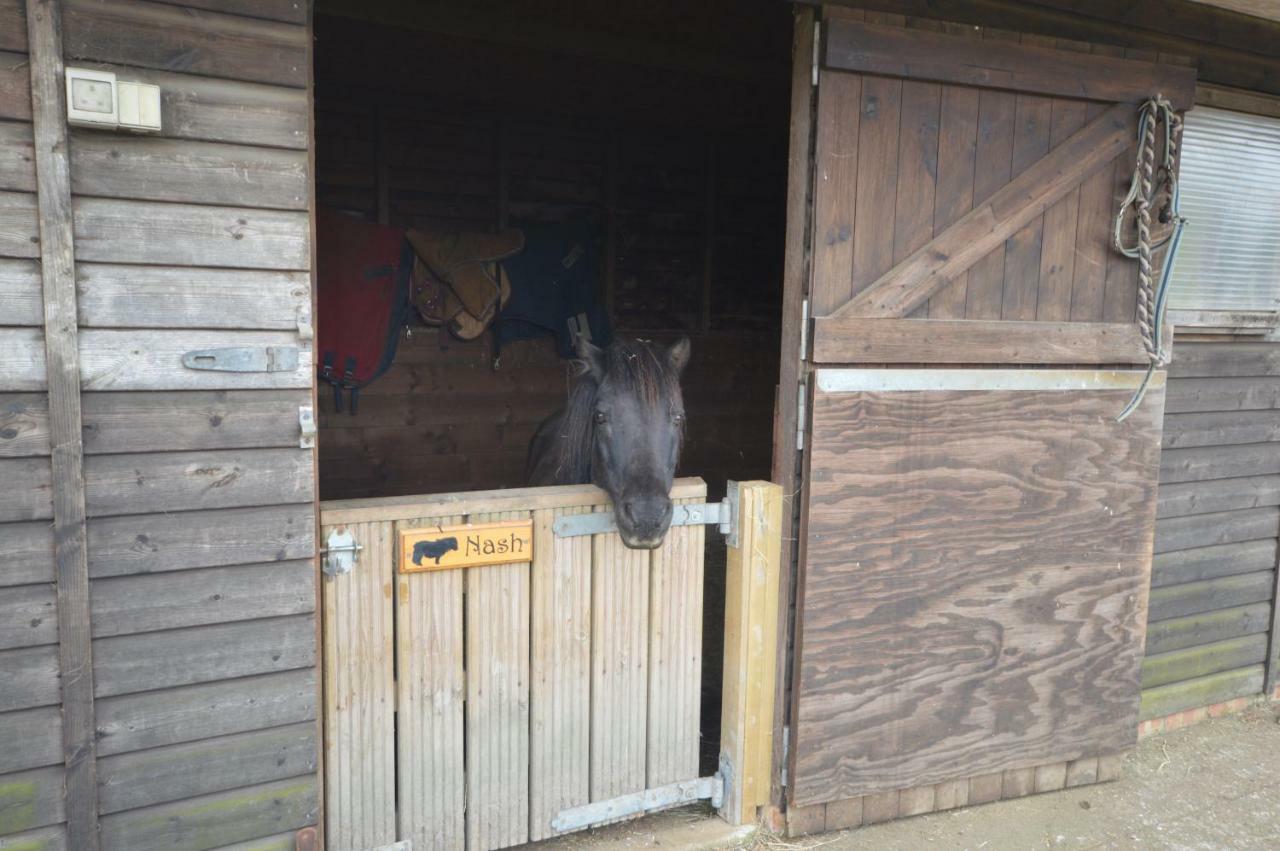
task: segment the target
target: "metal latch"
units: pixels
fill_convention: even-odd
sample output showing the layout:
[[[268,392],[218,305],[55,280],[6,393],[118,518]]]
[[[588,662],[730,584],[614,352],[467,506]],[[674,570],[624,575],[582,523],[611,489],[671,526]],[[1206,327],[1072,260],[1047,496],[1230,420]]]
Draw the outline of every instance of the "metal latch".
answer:
[[[345,528],[340,531],[336,529],[331,531],[326,541],[326,546],[320,550],[324,557],[322,565],[323,572],[329,576],[338,576],[351,572],[363,547],[357,543],[351,531]]]
[[[313,406],[299,406],[300,448],[314,448],[316,439],[317,429]]]
[[[709,799],[714,807],[718,809],[723,805],[724,784],[720,773],[713,776],[678,782],[663,786],[563,810],[551,822],[552,829],[558,832],[573,831],[604,822]]]
[[[726,535],[730,546],[737,546],[737,484],[730,481],[725,501],[711,503],[677,504],[672,506],[671,527],[698,525],[716,525],[721,533]],[[573,537],[614,532],[618,529],[614,512],[595,512],[591,513],[561,516],[554,521],[553,528],[556,537]]]
[[[188,351],[182,357],[183,365],[190,369],[229,372],[290,372],[298,370],[299,350],[293,346],[266,346],[262,347],[233,347]]]

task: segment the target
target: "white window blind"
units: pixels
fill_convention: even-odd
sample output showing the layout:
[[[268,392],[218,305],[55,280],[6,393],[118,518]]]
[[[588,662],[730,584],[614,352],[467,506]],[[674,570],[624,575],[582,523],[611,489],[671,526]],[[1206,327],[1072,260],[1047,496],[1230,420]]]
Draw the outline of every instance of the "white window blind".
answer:
[[[1181,209],[1188,223],[1170,285],[1169,308],[1205,311],[1280,311],[1280,119],[1197,106],[1186,115],[1181,164]]]

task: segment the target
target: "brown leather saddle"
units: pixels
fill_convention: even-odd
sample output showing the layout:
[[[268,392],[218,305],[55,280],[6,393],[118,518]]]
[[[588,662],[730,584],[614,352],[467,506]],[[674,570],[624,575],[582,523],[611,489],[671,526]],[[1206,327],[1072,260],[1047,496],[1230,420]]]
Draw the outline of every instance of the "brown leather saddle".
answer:
[[[427,325],[445,325],[459,339],[470,340],[479,337],[510,298],[510,285],[499,262],[518,253],[524,248],[524,236],[519,230],[507,230],[496,233],[464,233],[409,230],[406,236],[415,254],[411,279],[411,300]]]

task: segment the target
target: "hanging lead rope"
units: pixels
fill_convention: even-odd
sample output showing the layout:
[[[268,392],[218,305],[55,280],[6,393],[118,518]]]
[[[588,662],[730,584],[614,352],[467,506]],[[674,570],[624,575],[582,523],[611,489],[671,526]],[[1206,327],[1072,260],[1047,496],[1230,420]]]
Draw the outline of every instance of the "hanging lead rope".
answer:
[[[1113,232],[1113,247],[1125,256],[1139,260],[1139,284],[1137,319],[1145,350],[1149,359],[1149,367],[1133,398],[1115,420],[1123,421],[1138,407],[1156,370],[1165,365],[1164,355],[1163,324],[1168,284],[1175,262],[1186,220],[1180,216],[1179,191],[1175,170],[1175,163],[1182,124],[1169,101],[1159,95],[1144,102],[1140,110],[1137,159],[1129,191],[1116,216]],[[1172,224],[1172,232],[1161,241],[1153,243],[1151,232],[1151,210],[1156,198],[1156,124],[1162,125],[1164,135],[1163,158],[1158,170],[1168,200],[1160,213],[1161,224]],[[1126,212],[1131,206],[1135,209],[1138,228],[1138,243],[1133,248],[1123,244],[1122,229]],[[1159,281],[1153,286],[1153,252],[1167,245],[1168,249],[1162,265]]]

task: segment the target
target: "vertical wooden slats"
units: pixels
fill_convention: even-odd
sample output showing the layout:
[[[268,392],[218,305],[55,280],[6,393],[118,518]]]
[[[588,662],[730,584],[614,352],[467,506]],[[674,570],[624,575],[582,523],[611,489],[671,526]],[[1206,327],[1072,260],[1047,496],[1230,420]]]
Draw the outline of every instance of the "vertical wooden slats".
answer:
[[[650,552],[626,549],[617,533],[593,535],[592,617],[591,760],[591,800],[606,800],[644,787],[645,779],[647,712],[647,671]]]
[[[325,632],[329,848],[360,849],[406,840],[425,849],[496,849],[552,836],[551,822],[564,809],[698,776],[704,527],[675,527],[659,551],[629,551],[616,534],[557,537],[553,529],[556,517],[607,509],[593,487],[493,492],[504,510],[480,512],[486,501],[473,495],[381,511],[398,519],[373,520],[375,501],[347,501],[322,516],[325,536],[341,518],[360,520],[347,526],[363,549],[353,573],[325,579]],[[401,529],[532,518],[535,548],[531,563],[400,574],[396,563]],[[675,499],[683,503],[705,501],[705,484],[680,481]],[[776,550],[778,517],[766,527]],[[771,638],[759,650],[773,661]],[[776,591],[760,604],[776,607]],[[394,710],[394,746],[387,744]],[[767,763],[759,781],[767,786]]]
[[[572,508],[559,510],[547,509],[534,512],[534,556],[531,593],[532,621],[530,719],[530,841],[537,841],[553,834],[549,824],[561,810],[590,802],[590,731],[592,542],[589,536],[554,538],[553,525],[556,516],[584,513],[590,509]]]
[[[398,779],[398,838],[410,841],[416,849],[457,849],[465,843],[465,805],[466,799],[464,719],[466,690],[464,660],[464,573],[455,570],[400,574],[394,562],[387,568],[395,574],[397,616],[395,645],[396,653],[398,709],[397,775]],[[463,522],[461,515],[398,523],[397,530]]]
[[[1042,216],[1036,218],[1007,241],[1001,319],[1034,319],[1036,314],[1037,285],[1041,259],[1044,225]],[[1031,94],[1018,94],[1016,100],[1015,125],[1010,176],[1016,177],[1049,153],[1052,122],[1052,99]],[[1037,43],[1035,37],[1023,36],[1023,43]]]
[[[863,81],[858,153],[858,166],[853,237],[854,247],[851,296],[855,295],[891,268],[895,217],[900,117],[903,82],[899,78],[865,77]]]
[[[974,201],[976,160],[981,92],[975,89],[953,86],[943,86],[941,95],[937,168],[937,184],[933,215],[933,234],[937,235],[970,210]],[[965,318],[969,273],[965,271],[951,285],[934,296],[929,302],[928,313],[931,318]]]
[[[938,84],[916,81],[902,82],[902,95],[899,137],[897,193],[893,237],[893,263],[899,263],[933,237],[933,214],[938,167],[941,88]],[[927,316],[927,303],[911,315]]]
[[[826,315],[849,299],[852,282],[855,214],[854,205],[858,175],[858,153],[862,107],[862,78],[858,75],[823,71],[819,89],[819,118],[817,131],[814,200],[814,239],[812,307],[814,315]]]
[[[1070,318],[1072,303],[1072,287],[1074,275],[1077,231],[1081,191],[1076,187],[1045,211],[1043,222],[1043,243],[1039,274],[1039,292],[1035,314],[1037,319],[1049,321],[1062,321]],[[1055,98],[1052,108],[1050,148],[1056,147],[1085,125],[1087,104],[1079,101]]]
[[[395,556],[391,522],[372,522],[347,527],[363,548],[351,573],[323,579],[324,619],[325,786],[327,790],[326,827],[328,847],[355,851],[395,841],[394,772],[395,735],[394,720],[395,700],[392,646],[392,573]]]
[[[466,704],[467,848],[479,851],[524,843],[528,839],[529,657],[529,563],[468,569],[465,573],[466,593]],[[525,518],[528,512],[502,512],[471,516],[474,523]]]
[[[978,141],[975,163],[973,205],[979,205],[1012,179],[1012,158],[1017,100],[1011,92],[983,89],[980,94]],[[969,269],[965,317],[973,319],[1000,319],[1005,262],[1005,246],[999,246]],[[986,29],[982,36],[988,40],[1017,39],[1016,35]]]
[[[698,525],[670,528],[662,546],[652,552],[650,572],[648,732],[647,737],[647,786],[651,788],[698,777],[703,591],[703,554],[705,527]],[[682,505],[700,500],[677,500]]]

